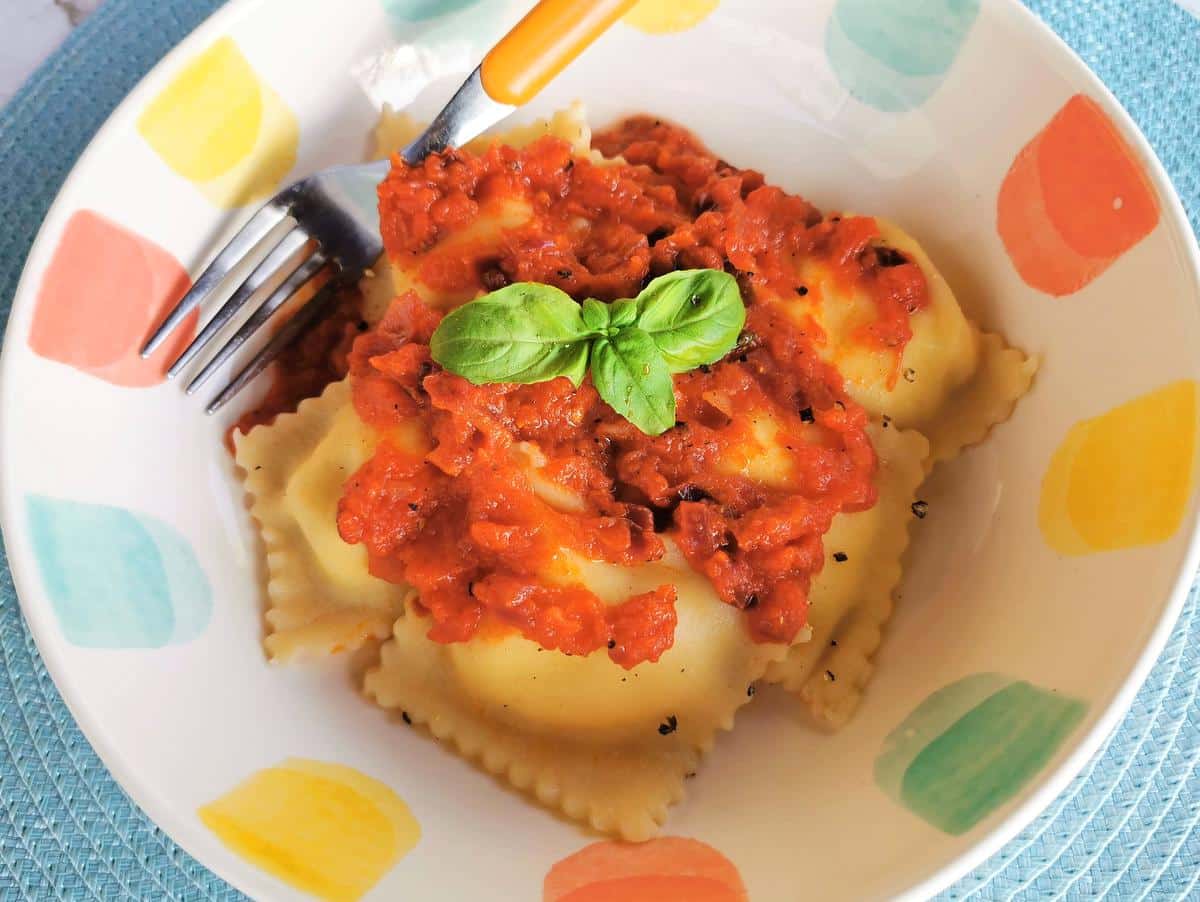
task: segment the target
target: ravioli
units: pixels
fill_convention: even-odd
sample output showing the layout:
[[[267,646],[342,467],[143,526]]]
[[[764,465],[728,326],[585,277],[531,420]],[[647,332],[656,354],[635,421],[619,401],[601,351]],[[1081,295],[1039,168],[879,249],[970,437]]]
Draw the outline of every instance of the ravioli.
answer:
[[[918,243],[897,225],[876,217],[880,237],[873,244],[901,252],[920,268],[928,285],[929,305],[910,316],[912,333],[897,368],[892,355],[851,339],[852,334],[872,318],[874,305],[864,291],[853,288],[850,297],[824,261],[804,260],[800,265],[800,276],[820,300],[814,305],[791,304],[787,308],[798,318],[812,317],[827,336],[824,344],[818,346],[823,357],[836,365],[844,377],[848,394],[877,418],[886,417],[901,429],[919,429],[932,440],[931,462],[948,459],[967,446],[983,440],[994,425],[1010,417],[1016,400],[1029,389],[1037,362],[1006,345],[1000,336],[983,334],[967,319],[946,281]]]
[[[626,670],[603,655],[572,656],[547,652],[520,636],[478,637],[466,643],[442,644],[427,639],[428,622],[411,605],[412,591],[369,575],[365,549],[342,542],[336,530],[336,510],[345,478],[370,456],[379,438],[357,418],[344,381],[237,442],[237,454],[268,551],[268,654],[281,661],[348,650],[389,635],[379,663],[365,678],[365,692],[385,708],[401,709],[440,738],[451,738],[463,753],[565,813],[630,840],[647,839],[665,819],[667,805],[682,797],[684,777],[695,770],[718,730],[731,728],[735,711],[750,699],[749,687],[786,654],[786,647],[752,642],[737,609],[720,601],[705,578],[693,571],[672,544],[662,561],[632,568],[575,559],[568,577],[581,582],[611,605],[666,583],[678,586],[676,642],[658,661]],[[559,485],[543,479],[538,492],[568,506],[572,497]],[[413,434],[388,437],[417,450],[425,440],[415,427]],[[536,452],[522,448],[536,469]]]
[[[869,432],[880,463],[876,478],[879,500],[869,511],[839,514],[824,538],[825,563],[810,589],[809,626],[813,635],[809,642],[792,646],[785,660],[770,665],[766,679],[798,694],[816,724],[832,730],[844,725],[854,713],[873,670],[871,659],[880,642],[882,629],[893,609],[892,594],[901,577],[901,557],[908,544],[908,526],[916,490],[924,479],[930,444],[919,432],[874,424]]]
[[[386,638],[409,590],[377,579],[368,574],[366,550],[341,541],[336,524],[337,505],[345,478],[363,464],[375,450],[376,436],[358,418],[350,401],[349,383],[342,381],[329,386],[321,396],[302,403],[296,413],[280,415],[270,427],[258,427],[245,436],[235,436],[235,459],[245,474],[244,482],[266,551],[267,580],[266,649],[271,659],[283,661],[356,649],[369,640]]]
[[[911,315],[912,338],[905,347],[897,380],[895,359],[852,338],[870,316],[872,300],[847,291],[824,263],[802,260],[799,277],[814,289],[814,303],[786,305],[801,324],[813,320],[826,337],[817,352],[843,374],[847,394],[870,414],[869,436],[878,460],[876,505],[862,512],[837,514],[824,538],[825,563],[810,585],[808,624],[791,646],[753,641],[742,610],[721,600],[707,578],[692,568],[670,537],[662,560],[627,567],[589,560],[564,550],[538,580],[582,584],[610,607],[667,584],[677,587],[675,640],[657,661],[624,668],[602,653],[570,655],[545,649],[517,633],[485,629],[465,641],[439,642],[428,638],[431,621],[413,589],[371,576],[365,546],[342,541],[336,521],[346,479],[371,458],[382,437],[356,415],[348,379],[329,386],[321,396],[236,440],[236,456],[267,551],[267,654],[277,662],[377,646],[379,660],[364,676],[366,696],[452,744],[463,756],[565,815],[632,842],[652,837],[721,730],[731,730],[736,712],[751,700],[755,681],[773,682],[796,694],[815,725],[828,730],[843,726],[855,712],[873,670],[872,660],[893,605],[917,489],[933,465],[984,439],[1030,387],[1037,362],[968,321],[946,283],[915,240],[892,224],[880,219],[878,244],[901,252],[920,267],[928,283],[929,304]],[[716,405],[732,418],[750,418],[743,445],[731,445],[713,462],[717,470],[786,491],[797,479],[781,435],[808,435],[778,422],[770,411],[733,410]],[[412,290],[431,307],[451,308],[474,295],[431,288],[407,263],[384,256],[361,283],[366,322],[376,325],[396,296]],[[579,106],[499,138],[518,147],[550,133],[567,139],[575,153],[602,162]],[[530,207],[508,202],[438,244],[488,249],[531,216]],[[582,510],[582,497],[542,473],[545,458],[534,442],[517,442],[512,449],[536,495],[557,511]],[[377,153],[382,156],[410,140],[419,130],[406,116],[386,113],[376,133]],[[389,430],[386,440],[419,457],[434,445],[416,419]]]
[[[685,778],[696,770],[718,731],[732,729],[734,713],[751,699],[751,685],[787,652],[783,646],[754,643],[741,623],[741,612],[719,600],[704,578],[690,569],[673,547],[662,562],[633,568],[586,563],[581,574],[590,588],[612,603],[670,581],[679,588],[675,644],[657,661],[625,670],[600,653],[577,657],[545,651],[521,636],[477,637],[465,643],[441,644],[426,639],[427,621],[411,608],[396,622],[394,638],[382,647],[380,665],[365,677],[365,692],[382,706],[403,711],[412,722],[426,725],[435,737],[452,741],[461,753],[545,804],[601,830],[634,842],[650,838],[666,818],[667,806],[682,799]]]

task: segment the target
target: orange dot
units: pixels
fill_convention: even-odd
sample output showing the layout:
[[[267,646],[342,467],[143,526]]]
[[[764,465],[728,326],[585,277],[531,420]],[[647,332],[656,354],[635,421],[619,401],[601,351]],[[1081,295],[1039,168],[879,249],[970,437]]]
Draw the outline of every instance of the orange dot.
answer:
[[[1019,274],[1030,286],[1058,297],[1083,288],[1156,227],[1159,216],[1158,202],[1140,161],[1099,106],[1085,95],[1073,96],[1038,135],[1017,155],[1001,187],[997,207],[997,229]]]
[[[140,348],[158,323],[190,287],[189,277],[177,260],[158,245],[89,210],[79,210],[70,218],[43,278],[37,299],[28,343],[34,352],[120,386],[141,387],[157,384],[164,379],[167,366],[194,336],[198,314],[191,315],[149,361],[139,357]]]
[[[736,867],[718,851],[700,841],[678,837],[663,837],[639,844],[604,841],[592,844],[557,863],[545,877],[542,902],[746,902],[747,894]]]

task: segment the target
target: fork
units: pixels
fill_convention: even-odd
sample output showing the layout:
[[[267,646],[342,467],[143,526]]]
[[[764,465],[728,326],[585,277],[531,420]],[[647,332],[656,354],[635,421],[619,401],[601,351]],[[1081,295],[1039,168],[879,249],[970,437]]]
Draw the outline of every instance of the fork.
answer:
[[[256,212],[214,258],[149,339],[140,354],[147,359],[193,310],[221,291],[238,283],[228,298],[166,372],[171,379],[197,358],[265,285],[283,279],[190,381],[185,391],[191,395],[207,382],[236,351],[299,292],[313,286],[317,279],[328,278],[207,405],[205,413],[214,414],[268,366],[285,347],[332,308],[332,301],[342,289],[355,284],[382,253],[375,189],[388,173],[392,163],[386,160],[364,164],[333,167],[304,178],[279,192]],[[541,0],[488,53],[426,130],[398,154],[406,164],[417,164],[428,155],[470,141],[531,98],[638,0]],[[236,279],[252,265],[250,272],[239,284]]]

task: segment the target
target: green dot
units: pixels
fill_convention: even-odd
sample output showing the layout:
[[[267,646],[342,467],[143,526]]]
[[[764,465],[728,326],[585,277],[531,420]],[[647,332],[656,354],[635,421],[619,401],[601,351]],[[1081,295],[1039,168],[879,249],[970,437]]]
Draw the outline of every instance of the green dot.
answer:
[[[826,33],[825,49],[830,64],[841,83],[860,101],[885,112],[901,112],[918,107],[928,99],[942,83],[966,40],[979,12],[979,0],[839,0],[830,18]]]
[[[76,645],[94,648],[156,648],[195,639],[207,627],[212,611],[211,589],[190,545],[176,530],[157,520],[116,507],[30,496],[26,500],[30,539],[46,591],[66,639]]]
[[[928,698],[889,735],[875,768],[877,784],[896,801],[936,827],[952,835],[962,834],[1016,795],[1044,768],[1086,713],[1086,703],[1027,683],[985,674],[965,678]]]
[[[382,5],[388,17],[395,22],[408,23],[421,22],[460,11],[476,4],[481,0],[382,0]]]

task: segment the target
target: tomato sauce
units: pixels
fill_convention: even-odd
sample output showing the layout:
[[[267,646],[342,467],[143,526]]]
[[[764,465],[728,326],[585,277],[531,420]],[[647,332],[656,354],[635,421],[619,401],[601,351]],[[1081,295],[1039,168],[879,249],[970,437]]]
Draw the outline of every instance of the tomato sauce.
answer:
[[[876,457],[866,434],[867,414],[845,394],[841,375],[817,353],[820,330],[789,314],[822,302],[797,281],[799,259],[822,259],[846,285],[860,287],[876,306],[876,316],[857,338],[898,359],[911,335],[909,316],[929,303],[922,270],[900,253],[878,246],[874,219],[823,215],[805,200],[767,184],[759,173],[730,166],[678,126],[640,115],[594,136],[594,147],[624,161],[602,166],[573,155],[566,142],[548,137],[520,150],[497,144],[480,155],[453,149],[411,167],[397,159],[379,190],[382,235],[391,260],[439,292],[468,298],[519,280],[555,284],[577,299],[633,297],[654,276],[676,269],[719,268],[735,274],[748,310],[743,338],[727,359],[674,377],[678,423],[659,437],[646,435],[607,407],[587,380],[576,390],[565,378],[532,385],[473,385],[433,363],[427,344],[442,315],[411,292],[397,299],[381,323],[355,338],[346,361],[357,411],[383,438],[374,457],[345,483],[337,524],[344,541],[365,545],[374,575],[415,586],[434,641],[453,642],[514,630],[545,648],[581,655],[604,649],[623,668],[658,659],[674,642],[676,589],[669,584],[610,606],[572,576],[572,561],[589,560],[629,566],[662,559],[668,535],[725,602],[741,610],[756,642],[792,642],[806,625],[810,581],[824,564],[822,537],[837,514],[873,506]],[[787,479],[763,481],[749,475],[749,460],[765,449],[754,429],[759,419],[770,423],[786,461]],[[470,240],[472,223],[516,207],[528,212],[517,224],[485,239]],[[415,416],[427,430],[428,449],[420,454],[388,435]],[[547,493],[539,478],[561,489]]]

